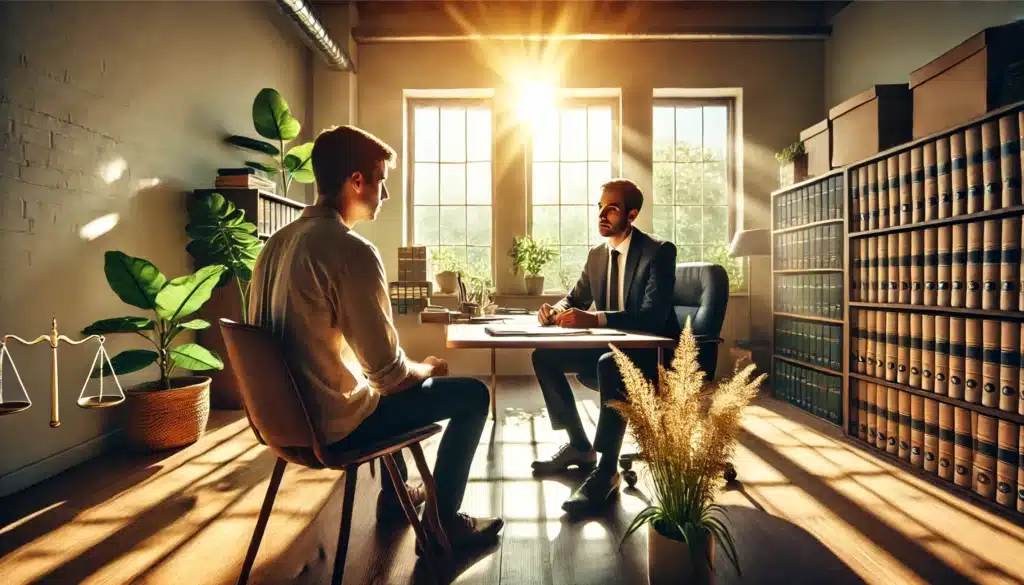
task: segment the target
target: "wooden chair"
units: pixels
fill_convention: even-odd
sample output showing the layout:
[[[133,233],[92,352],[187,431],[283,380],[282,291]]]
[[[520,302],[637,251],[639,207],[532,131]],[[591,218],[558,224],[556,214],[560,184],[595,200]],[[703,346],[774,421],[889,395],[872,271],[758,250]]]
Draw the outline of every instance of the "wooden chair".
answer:
[[[247,583],[286,465],[290,462],[312,468],[343,469],[346,476],[341,525],[331,585],[341,585],[349,540],[359,465],[381,458],[389,472],[407,518],[414,529],[425,559],[439,582],[443,579],[442,568],[434,554],[435,547],[428,545],[426,530],[420,521],[396,466],[393,454],[404,448],[410,448],[422,477],[426,493],[424,517],[447,558],[452,550],[439,520],[436,501],[436,486],[420,445],[421,441],[440,432],[441,426],[432,424],[386,440],[344,452],[327,451],[324,439],[312,423],[305,405],[276,341],[269,333],[256,326],[219,319],[227,352],[250,424],[259,441],[271,449],[278,457],[237,583],[241,585]]]

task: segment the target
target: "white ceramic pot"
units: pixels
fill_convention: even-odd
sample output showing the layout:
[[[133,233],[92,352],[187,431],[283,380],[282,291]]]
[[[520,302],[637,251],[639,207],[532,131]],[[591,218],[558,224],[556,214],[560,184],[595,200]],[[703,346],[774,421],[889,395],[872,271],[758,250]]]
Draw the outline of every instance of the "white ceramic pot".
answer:
[[[648,572],[650,585],[713,585],[715,581],[714,560],[715,552],[714,539],[709,535],[701,550],[692,555],[686,543],[668,538],[655,529],[653,524],[648,524]],[[702,558],[705,562],[694,562]]]
[[[436,274],[436,280],[441,293],[446,294],[454,294],[458,285],[458,273],[453,271],[445,271]]]
[[[525,281],[528,295],[540,296],[544,290],[544,276],[526,276]]]

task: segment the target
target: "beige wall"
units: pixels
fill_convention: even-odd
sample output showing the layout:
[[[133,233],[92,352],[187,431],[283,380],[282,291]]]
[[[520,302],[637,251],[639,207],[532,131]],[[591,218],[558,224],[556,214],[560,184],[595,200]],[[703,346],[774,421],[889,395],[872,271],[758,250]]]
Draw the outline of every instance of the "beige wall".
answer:
[[[0,276],[0,333],[32,338],[49,331],[51,316],[56,316],[60,332],[79,339],[81,329],[96,319],[143,312],[121,303],[107,285],[103,272],[103,252],[114,249],[149,259],[170,278],[192,272],[186,252],[184,197],[186,190],[212,186],[217,167],[240,165],[248,155],[219,142],[225,133],[252,134],[251,100],[263,86],[280,90],[302,122],[309,97],[309,53],[271,2],[228,2],[0,2]],[[60,346],[60,428],[49,428],[50,355],[45,344],[28,347],[13,343],[11,350],[34,405],[29,410],[0,419],[0,495],[57,472],[100,451],[117,428],[121,410],[82,410],[75,403],[97,346]],[[113,229],[90,242],[79,235],[80,229],[93,219],[116,213],[120,219]],[[110,185],[100,179],[99,170],[119,158],[125,160],[124,174]],[[107,342],[112,355],[124,348],[142,348],[143,339],[116,335]],[[122,378],[125,386],[153,377],[156,368]],[[5,394],[13,391],[10,370],[5,369]],[[303,188],[292,195],[304,199]]]
[[[861,1],[850,4],[834,17],[832,38],[826,42],[826,108],[831,107],[875,84],[907,83],[911,72],[985,28],[1007,23],[1024,17],[1024,1]]]
[[[770,214],[767,204],[770,191],[777,187],[777,165],[772,154],[792,141],[793,135],[824,117],[824,42],[817,41],[757,42],[565,42],[556,53],[564,57],[560,86],[567,88],[608,88],[621,90],[622,174],[636,181],[646,193],[651,193],[651,131],[654,88],[740,88],[743,141],[742,192],[745,198],[746,227],[768,227]],[[485,49],[471,42],[368,44],[359,46],[358,124],[386,140],[405,156],[403,138],[404,90],[486,89],[494,92],[495,128],[511,128],[515,91],[505,78],[509,69],[527,62],[522,55],[540,53],[539,49],[515,43],[496,43]],[[521,278],[512,276],[506,252],[513,235],[526,233],[525,170],[521,136],[509,131],[496,137],[494,187],[494,227],[496,282],[500,293],[518,293],[524,290]],[[405,244],[404,198],[396,197],[385,206],[377,221],[357,228],[380,247],[389,274],[396,274],[398,246]],[[767,261],[755,261],[754,318],[758,331],[769,330]],[[418,349],[413,355],[442,349],[424,339],[440,339],[431,328],[408,322],[400,326],[403,344]],[[488,355],[453,356],[453,371],[472,375],[489,371]],[[528,353],[511,352],[498,357],[498,370],[503,373],[530,373]],[[388,179],[394,193],[405,183],[402,163]],[[745,323],[748,305],[740,300],[730,304],[730,313],[740,311]],[[537,299],[498,299],[507,304],[536,304]],[[650,227],[649,205],[637,222],[642,227]]]

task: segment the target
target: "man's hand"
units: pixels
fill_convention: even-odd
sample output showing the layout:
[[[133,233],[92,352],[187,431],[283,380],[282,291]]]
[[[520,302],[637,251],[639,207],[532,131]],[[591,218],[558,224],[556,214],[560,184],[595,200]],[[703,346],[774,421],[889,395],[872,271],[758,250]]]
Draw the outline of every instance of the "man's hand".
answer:
[[[423,362],[430,367],[430,377],[441,377],[449,375],[449,367],[446,360],[432,356],[428,356]]]
[[[548,325],[552,324],[552,319],[557,313],[555,309],[549,303],[544,303],[538,312],[538,320],[541,325]]]
[[[558,327],[573,328],[592,328],[598,325],[597,314],[573,308],[566,311],[562,312],[554,316],[554,322]]]

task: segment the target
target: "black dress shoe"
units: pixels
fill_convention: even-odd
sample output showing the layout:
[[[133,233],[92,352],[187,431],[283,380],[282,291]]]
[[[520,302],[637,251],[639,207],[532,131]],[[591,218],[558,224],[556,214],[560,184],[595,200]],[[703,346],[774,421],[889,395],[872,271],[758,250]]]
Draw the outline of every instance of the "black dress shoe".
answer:
[[[555,454],[550,459],[534,461],[531,465],[534,472],[539,475],[544,475],[564,472],[574,465],[582,469],[591,469],[596,465],[597,457],[595,450],[580,451],[568,443],[561,446]]]
[[[457,557],[463,554],[472,552],[476,549],[486,548],[497,544],[498,536],[504,525],[502,518],[474,517],[460,512],[450,521],[443,526],[446,535],[452,548],[453,554]],[[440,554],[440,545],[431,537],[431,543],[435,548],[435,553]],[[418,541],[415,547],[416,556],[422,555],[422,550]],[[428,530],[428,535],[433,534]]]
[[[407,517],[400,501],[394,493],[394,489],[388,490],[383,489],[378,493],[377,506],[377,517],[378,523],[387,524],[408,523]],[[407,486],[412,505],[416,509],[423,505],[426,499],[426,493],[425,488],[421,485],[415,486]]]
[[[572,515],[576,515],[603,511],[618,493],[621,482],[621,476],[618,472],[595,469],[587,478],[580,487],[562,504],[562,509]]]

